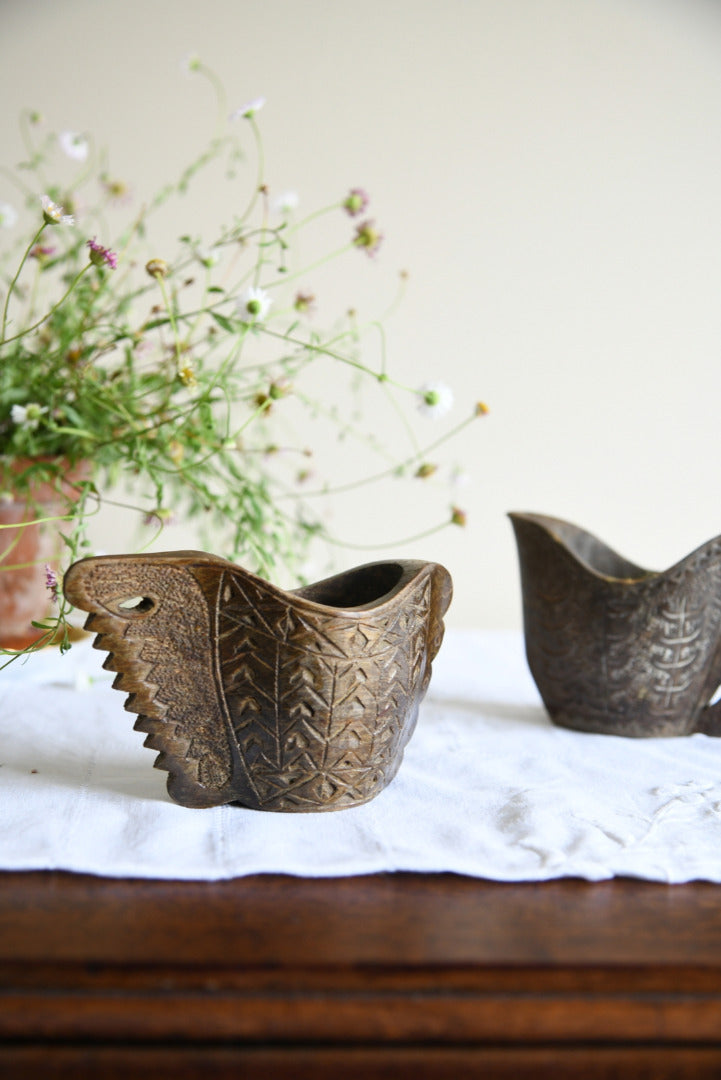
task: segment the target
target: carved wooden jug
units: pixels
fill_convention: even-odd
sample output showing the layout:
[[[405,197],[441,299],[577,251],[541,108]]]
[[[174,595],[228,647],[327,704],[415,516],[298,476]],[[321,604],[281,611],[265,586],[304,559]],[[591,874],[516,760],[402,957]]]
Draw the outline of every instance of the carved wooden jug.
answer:
[[[512,513],[512,519],[519,551],[527,657],[529,666],[551,718],[560,725],[585,731],[632,736],[669,736],[695,733],[721,734],[721,706],[708,704],[721,681],[721,537],[712,539],[662,574],[646,570],[622,557],[591,534],[567,522],[538,514]]]
[[[64,591],[70,603],[90,613],[85,627],[96,633],[95,647],[110,652],[103,666],[118,673],[113,686],[129,693],[125,708],[140,715],[134,728],[148,733],[144,744],[160,752],[154,765],[169,772],[168,791],[173,800],[190,807],[206,807],[233,802],[255,809],[279,811],[321,811],[355,806],[370,800],[394,778],[413,729],[443,635],[443,616],[451,600],[451,576],[438,564],[407,560],[372,563],[289,593],[221,558],[199,552],[185,551],[153,555],[95,557],[76,562],[65,576]]]

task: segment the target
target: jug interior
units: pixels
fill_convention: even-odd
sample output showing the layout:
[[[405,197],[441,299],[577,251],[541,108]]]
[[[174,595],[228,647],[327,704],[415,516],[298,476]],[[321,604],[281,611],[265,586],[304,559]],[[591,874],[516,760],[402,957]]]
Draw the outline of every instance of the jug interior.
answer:
[[[346,609],[368,607],[384,597],[400,583],[404,573],[404,568],[400,563],[384,562],[358,568],[298,590],[296,594],[319,604]]]
[[[537,523],[554,536],[582,563],[592,571],[600,576],[628,581],[649,577],[650,572],[620,555],[590,533],[570,523],[554,518],[546,518],[534,515],[527,515],[528,519]]]

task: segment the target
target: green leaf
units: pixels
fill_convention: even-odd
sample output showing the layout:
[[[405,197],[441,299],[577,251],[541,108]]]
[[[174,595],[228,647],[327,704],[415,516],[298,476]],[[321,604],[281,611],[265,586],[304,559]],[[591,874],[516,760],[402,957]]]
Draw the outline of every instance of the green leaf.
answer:
[[[217,312],[210,312],[210,314],[217,324],[228,333],[236,333],[237,329],[236,325],[231,320]]]

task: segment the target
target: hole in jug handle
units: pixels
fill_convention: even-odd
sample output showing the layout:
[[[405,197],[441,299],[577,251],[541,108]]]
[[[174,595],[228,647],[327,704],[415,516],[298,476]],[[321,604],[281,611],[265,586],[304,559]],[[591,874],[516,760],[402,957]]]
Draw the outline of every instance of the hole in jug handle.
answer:
[[[115,601],[115,606],[120,614],[129,615],[137,615],[146,614],[154,609],[156,605],[154,600],[150,597],[138,595],[121,599]]]

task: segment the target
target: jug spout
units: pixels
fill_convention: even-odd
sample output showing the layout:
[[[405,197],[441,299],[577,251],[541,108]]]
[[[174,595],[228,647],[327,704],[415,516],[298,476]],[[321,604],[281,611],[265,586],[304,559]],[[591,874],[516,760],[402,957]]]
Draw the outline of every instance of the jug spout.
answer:
[[[717,708],[707,706],[721,679],[721,537],[712,540],[663,573],[651,572],[623,557],[593,535],[562,519],[529,513],[511,513],[520,563],[526,654],[531,672],[553,722],[582,731],[634,736],[662,736],[721,731]]]
[[[532,513],[513,512],[508,515],[512,521],[518,545],[522,573],[525,566],[533,566],[540,560],[542,565],[549,561],[553,563],[577,563],[580,572],[628,582],[639,580],[649,576],[650,572],[620,555],[601,540],[589,532],[571,523],[558,518]]]

